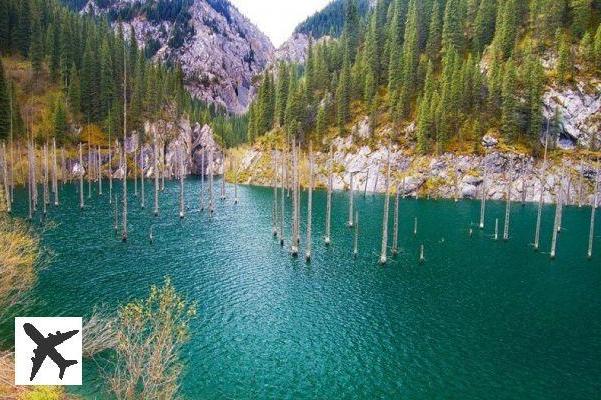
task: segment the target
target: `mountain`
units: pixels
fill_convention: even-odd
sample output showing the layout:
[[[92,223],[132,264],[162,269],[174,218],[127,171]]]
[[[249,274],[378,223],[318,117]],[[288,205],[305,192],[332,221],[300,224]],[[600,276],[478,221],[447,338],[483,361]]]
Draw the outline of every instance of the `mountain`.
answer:
[[[230,112],[238,114],[244,113],[252,100],[255,90],[252,79],[264,70],[273,58],[274,48],[269,39],[227,0],[150,0],[146,1],[118,0],[89,0],[80,12],[90,14],[107,16],[112,25],[116,26],[118,21],[122,21],[126,33],[133,28],[139,44],[144,47],[147,55],[155,60],[173,65],[178,63],[183,71],[186,88],[196,98],[222,106]]]
[[[304,64],[310,36],[316,42],[321,42],[336,38],[341,35],[347,17],[346,10],[347,0],[334,0],[321,10],[318,11],[299,24],[295,29],[291,37],[278,48],[275,53],[275,59],[279,61],[284,61]],[[358,0],[356,4],[358,13],[361,17],[367,15],[368,11],[374,4],[373,0]]]

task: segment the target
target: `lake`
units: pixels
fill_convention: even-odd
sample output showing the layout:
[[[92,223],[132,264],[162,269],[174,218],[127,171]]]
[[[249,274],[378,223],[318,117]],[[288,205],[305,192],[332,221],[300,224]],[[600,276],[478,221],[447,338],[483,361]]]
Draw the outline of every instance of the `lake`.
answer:
[[[360,215],[359,258],[352,259],[353,231],[347,227],[348,193],[336,192],[333,197],[332,247],[323,246],[326,193],[319,191],[314,195],[314,247],[311,265],[293,257],[271,236],[272,189],[239,186],[240,204],[233,205],[233,186],[227,185],[228,199],[220,202],[217,181],[215,216],[199,211],[199,180],[190,177],[186,182],[188,212],[182,222],[178,217],[178,182],[167,182],[158,219],[152,216],[152,184],[147,181],[147,208],[142,211],[130,185],[129,241],[124,244],[113,232],[113,212],[108,203],[108,181],[104,186],[105,196],[86,199],[85,211],[79,212],[76,184],[63,187],[60,209],[50,208],[49,219],[57,224],[43,232],[43,244],[55,254],[50,264],[42,273],[34,294],[37,300],[32,316],[87,316],[97,304],[114,308],[130,299],[147,296],[150,284],[159,284],[169,275],[177,289],[198,304],[199,315],[192,324],[190,341],[183,354],[186,366],[181,392],[187,399],[323,399],[330,398],[485,399],[597,399],[601,390],[601,245],[597,236],[594,259],[587,260],[590,208],[566,207],[555,261],[549,258],[554,206],[544,207],[540,253],[532,249],[537,205],[512,206],[510,241],[493,240],[494,220],[499,217],[501,233],[506,205],[489,201],[485,230],[478,229],[480,201],[402,200],[400,206],[399,255],[383,267],[378,265],[384,197],[380,195],[354,196]],[[85,363],[84,386],[72,391],[91,397],[102,396],[96,362]],[[26,192],[18,190],[15,215],[26,216]],[[306,196],[304,192],[301,256],[304,252]],[[420,244],[424,245],[426,262],[418,263]],[[153,245],[147,240],[152,225],[155,238]],[[418,234],[413,236],[414,218],[418,218]],[[393,202],[391,198],[390,231],[392,236]]]

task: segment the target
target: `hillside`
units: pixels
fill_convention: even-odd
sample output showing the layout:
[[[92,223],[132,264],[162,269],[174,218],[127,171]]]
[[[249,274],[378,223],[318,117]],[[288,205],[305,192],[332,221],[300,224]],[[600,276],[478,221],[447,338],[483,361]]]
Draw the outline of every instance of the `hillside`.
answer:
[[[125,32],[133,31],[138,42],[145,50],[146,56],[156,61],[172,65],[180,65],[182,69],[186,88],[197,99],[218,105],[233,113],[240,114],[246,111],[254,95],[253,77],[262,72],[272,58],[274,49],[269,39],[261,32],[227,0],[205,0],[153,1],[135,2],[124,0],[113,0],[109,1],[89,0],[82,10],[83,13],[99,16],[106,16],[115,29],[118,20],[123,23]]]
[[[476,150],[483,136],[489,134],[509,144],[516,144],[540,150],[540,136],[549,131],[551,144],[566,148],[598,148],[600,96],[601,30],[599,26],[600,2],[530,0],[527,4],[513,0],[449,1],[380,0],[366,15],[361,15],[356,1],[347,2],[344,28],[340,38],[313,44],[303,65],[283,63],[273,77],[265,75],[257,99],[250,109],[249,137],[251,141],[278,125],[303,143],[328,141],[338,135],[350,135],[351,121],[369,115],[372,133],[390,124],[391,138],[423,154],[453,150]]]

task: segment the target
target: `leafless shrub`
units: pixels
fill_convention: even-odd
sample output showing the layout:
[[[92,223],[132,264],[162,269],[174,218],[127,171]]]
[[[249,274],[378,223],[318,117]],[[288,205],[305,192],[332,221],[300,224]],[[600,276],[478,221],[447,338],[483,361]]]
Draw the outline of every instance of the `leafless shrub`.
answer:
[[[167,400],[176,398],[183,366],[179,356],[181,348],[189,336],[189,323],[196,313],[196,306],[189,303],[177,293],[168,277],[162,287],[152,286],[148,299],[141,301],[134,301],[121,308],[118,321],[116,359],[114,370],[109,380],[110,386],[117,399],[150,399]]]
[[[117,317],[113,315],[106,309],[96,308],[90,317],[85,320],[83,326],[83,356],[87,358],[92,358],[97,354],[109,349],[114,349],[117,345]]]

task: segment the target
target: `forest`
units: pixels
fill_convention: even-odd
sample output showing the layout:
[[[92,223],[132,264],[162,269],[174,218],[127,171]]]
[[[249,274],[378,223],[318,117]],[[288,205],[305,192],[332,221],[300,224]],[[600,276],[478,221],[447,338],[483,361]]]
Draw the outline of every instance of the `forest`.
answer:
[[[178,65],[168,66],[153,62],[143,47],[137,42],[134,32],[125,32],[120,23],[114,30],[107,20],[79,15],[54,0],[0,1],[0,77],[0,140],[8,140],[12,131],[13,139],[32,136],[41,143],[54,136],[59,144],[77,142],[82,139],[74,133],[78,127],[89,127],[107,137],[110,132],[121,132],[123,125],[123,103],[127,101],[127,125],[131,131],[140,130],[146,120],[167,118],[166,105],[174,106],[176,117],[184,112],[193,122],[206,123],[211,122],[223,142],[233,145],[245,138],[245,122],[243,118],[228,118],[223,111],[193,99],[185,89],[181,69]],[[166,5],[156,9],[167,14]],[[182,5],[176,2],[171,6],[179,9]],[[2,63],[10,63],[10,72]],[[124,88],[126,74],[128,83]]]
[[[445,1],[379,0],[367,16],[361,16],[357,0],[345,1],[343,32],[339,40],[317,40],[311,43],[305,65],[279,64],[275,73],[265,72],[257,98],[249,112],[249,142],[276,127],[281,127],[305,143],[309,137],[320,143],[325,137],[349,134],[349,125],[358,114],[368,115],[372,132],[383,123],[392,122],[396,140],[401,137],[400,131],[414,122],[412,138],[419,153],[440,152],[451,149],[466,150],[476,147],[484,133],[495,129],[506,142],[535,146],[543,129],[542,96],[547,85],[567,86],[579,79],[586,82],[591,77],[598,77],[601,66],[601,29],[598,24],[601,2],[588,0],[449,0]],[[315,15],[305,29],[319,36],[335,27],[339,18],[336,13],[325,13],[322,21]],[[329,28],[321,30],[312,25],[318,23]],[[594,139],[591,147],[598,146]]]

